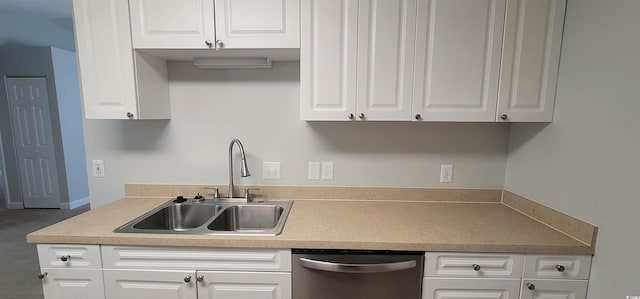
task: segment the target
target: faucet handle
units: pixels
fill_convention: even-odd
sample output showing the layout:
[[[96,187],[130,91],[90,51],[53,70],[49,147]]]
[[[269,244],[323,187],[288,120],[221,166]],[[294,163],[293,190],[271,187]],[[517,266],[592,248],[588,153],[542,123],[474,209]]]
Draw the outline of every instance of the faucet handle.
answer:
[[[261,190],[258,188],[247,188],[246,187],[244,196],[243,196],[247,201],[248,202],[252,201],[251,192],[254,191]]]
[[[213,198],[215,199],[219,199],[220,197],[218,187],[207,187],[203,189],[212,190],[213,190]]]

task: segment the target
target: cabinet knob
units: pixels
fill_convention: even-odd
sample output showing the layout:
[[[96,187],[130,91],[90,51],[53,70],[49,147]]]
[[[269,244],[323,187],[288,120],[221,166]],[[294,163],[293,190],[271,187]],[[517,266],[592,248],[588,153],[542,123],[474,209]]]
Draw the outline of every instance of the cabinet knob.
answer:
[[[214,45],[213,44],[211,40],[207,40],[206,39],[205,44],[210,47]]]
[[[70,260],[71,258],[71,256],[70,255],[67,255],[63,256],[59,257],[59,258],[62,262],[66,262]]]
[[[474,271],[480,271],[481,267],[481,266],[477,264],[473,264],[472,267]]]
[[[184,282],[186,283],[190,283],[191,281],[191,276],[187,276],[184,278]]]
[[[46,272],[42,273],[41,273],[36,276],[40,279],[43,279],[49,274]]]
[[[416,120],[418,120],[422,119],[421,114],[416,114],[415,117]]]
[[[130,112],[127,112],[126,115],[128,118],[133,118],[134,114]]]
[[[354,119],[354,115],[355,114],[352,113],[348,114],[348,119]]]
[[[531,291],[535,290],[535,285],[531,283],[526,283],[526,287],[530,290],[533,290]]]
[[[364,113],[360,113],[358,117],[361,119],[365,119],[366,115]]]
[[[506,114],[502,114],[500,117],[500,119],[505,120],[509,119],[508,118],[508,115]]]
[[[217,48],[223,48],[224,46],[224,44],[222,40],[217,40],[216,43]]]
[[[555,267],[559,272],[563,272],[565,271],[565,267],[561,265],[556,265]]]
[[[204,280],[204,276],[197,276],[196,278],[197,282],[203,282]]]

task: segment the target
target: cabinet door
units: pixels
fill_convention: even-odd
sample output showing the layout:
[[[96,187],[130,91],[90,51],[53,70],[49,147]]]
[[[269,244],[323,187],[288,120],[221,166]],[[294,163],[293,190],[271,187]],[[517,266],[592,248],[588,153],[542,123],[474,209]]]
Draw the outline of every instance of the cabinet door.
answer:
[[[182,48],[199,49],[204,49],[215,47],[214,19],[214,0],[130,0],[131,18],[131,28],[134,48],[153,48],[176,49]]]
[[[118,270],[110,270],[104,269],[105,294],[107,299],[138,299],[142,298],[165,299],[192,299],[197,298],[196,281],[195,272],[191,271],[172,271]]]
[[[198,271],[197,276],[203,280],[198,286],[198,298],[205,299],[291,299],[291,273],[273,272],[229,272],[207,271]]]
[[[422,115],[420,120],[429,121],[495,121],[497,102],[501,52],[506,0],[419,0],[418,5],[418,18],[413,113]]]
[[[43,268],[41,272],[47,275],[42,279],[44,299],[66,299],[105,298],[102,270],[75,270],[65,269]]]
[[[411,116],[412,87],[415,44],[416,10],[417,0],[361,0],[359,4],[358,31],[357,108],[358,120],[409,120]]]
[[[216,40],[222,42],[217,45],[224,48],[300,48],[300,0],[215,0],[215,18]]]
[[[520,279],[470,279],[440,278],[424,278],[423,285],[422,299],[475,299],[479,298],[486,299],[518,299],[520,292]]]
[[[301,0],[301,46],[300,53],[301,115],[301,120],[349,120],[354,118],[356,94],[356,77],[358,0]]]
[[[506,16],[506,28],[505,32],[498,117],[499,121],[542,122],[548,122],[552,121],[555,100],[556,86],[560,55],[566,0],[509,0]],[[502,115],[506,115],[503,120]]]
[[[588,285],[588,281],[584,280],[535,280],[523,279],[522,286],[522,291],[520,299],[585,299]]]
[[[134,62],[129,23],[129,7],[127,1],[117,0],[73,0],[73,4],[76,45],[79,64],[79,70],[85,113],[85,117],[89,119],[127,119],[130,112],[137,119],[136,90],[134,76]]]

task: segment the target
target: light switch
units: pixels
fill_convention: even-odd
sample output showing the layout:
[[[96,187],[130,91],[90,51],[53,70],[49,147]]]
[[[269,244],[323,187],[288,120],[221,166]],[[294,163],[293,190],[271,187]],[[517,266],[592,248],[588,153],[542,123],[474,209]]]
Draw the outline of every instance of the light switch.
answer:
[[[93,169],[93,173],[94,177],[105,177],[104,162],[103,160],[94,160],[92,161]]]
[[[440,182],[443,183],[452,183],[453,181],[453,165],[451,164],[443,164],[441,165]]]
[[[311,180],[320,180],[321,166],[320,167],[321,163],[319,162],[309,162],[308,165],[308,179]]]
[[[280,162],[263,162],[263,179],[272,180],[277,180],[281,179],[281,167]]]

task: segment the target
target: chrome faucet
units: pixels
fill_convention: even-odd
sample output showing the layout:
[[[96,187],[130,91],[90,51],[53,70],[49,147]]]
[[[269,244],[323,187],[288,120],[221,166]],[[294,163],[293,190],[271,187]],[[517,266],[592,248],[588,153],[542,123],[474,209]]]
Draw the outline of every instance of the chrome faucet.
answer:
[[[234,194],[233,171],[233,165],[232,152],[234,144],[238,144],[241,154],[241,163],[242,161],[241,170],[241,177],[247,177],[251,175],[248,169],[244,149],[242,143],[237,139],[233,139],[229,146],[229,185],[228,198],[234,198]]]

